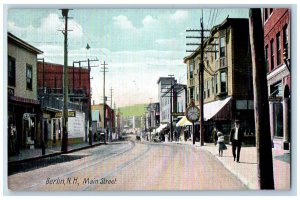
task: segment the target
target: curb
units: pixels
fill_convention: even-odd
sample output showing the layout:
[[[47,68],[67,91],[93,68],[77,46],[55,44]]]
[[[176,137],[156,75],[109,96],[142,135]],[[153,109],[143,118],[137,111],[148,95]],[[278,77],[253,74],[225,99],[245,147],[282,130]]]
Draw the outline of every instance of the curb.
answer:
[[[8,161],[8,165],[18,164],[32,161],[46,158],[57,156],[63,154],[67,154],[82,150],[86,149],[91,148],[102,145],[102,144],[105,145],[108,143],[98,143],[97,144],[89,145],[78,148],[73,149],[69,150],[66,152],[58,151],[60,152],[51,153],[44,155],[37,156],[29,158],[21,159],[23,160],[12,161]]]

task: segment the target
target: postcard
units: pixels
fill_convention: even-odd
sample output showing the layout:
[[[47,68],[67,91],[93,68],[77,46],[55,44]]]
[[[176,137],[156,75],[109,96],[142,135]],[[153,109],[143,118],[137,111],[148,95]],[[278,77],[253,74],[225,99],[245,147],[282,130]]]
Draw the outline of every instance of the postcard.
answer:
[[[291,54],[291,19],[292,15],[291,8],[237,8],[203,7],[199,6],[195,8],[180,7],[144,8],[100,7],[57,7],[7,8],[7,31],[3,36],[7,42],[6,67],[7,86],[5,85],[7,128],[5,135],[7,146],[7,188],[9,192],[132,191],[240,191],[266,190],[287,191],[291,190]]]

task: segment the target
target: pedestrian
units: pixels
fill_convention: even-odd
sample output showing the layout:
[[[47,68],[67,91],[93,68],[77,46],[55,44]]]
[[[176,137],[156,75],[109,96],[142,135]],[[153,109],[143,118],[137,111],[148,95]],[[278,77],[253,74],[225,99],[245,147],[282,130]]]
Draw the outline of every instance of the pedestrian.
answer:
[[[217,143],[218,148],[219,152],[219,157],[222,157],[223,155],[223,150],[226,150],[227,148],[224,142],[224,137],[222,133],[220,132],[218,132],[217,135],[218,138]]]
[[[230,136],[230,141],[232,145],[232,153],[235,161],[239,163],[240,158],[240,154],[242,142],[244,137],[244,132],[243,128],[240,127],[240,122],[239,120],[235,120],[234,128],[231,129]]]

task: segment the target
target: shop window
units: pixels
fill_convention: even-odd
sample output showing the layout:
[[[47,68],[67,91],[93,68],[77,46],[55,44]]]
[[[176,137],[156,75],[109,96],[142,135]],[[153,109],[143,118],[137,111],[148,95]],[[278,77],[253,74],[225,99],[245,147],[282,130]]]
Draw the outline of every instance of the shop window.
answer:
[[[282,102],[275,102],[277,103],[273,103],[273,110],[274,114],[273,112],[274,124],[274,136],[277,137],[283,137],[283,107],[281,103]]]
[[[30,90],[32,90],[32,66],[28,64],[26,64],[26,88]]]
[[[15,58],[14,58],[10,56],[8,56],[8,85],[11,86],[16,86],[16,63]]]

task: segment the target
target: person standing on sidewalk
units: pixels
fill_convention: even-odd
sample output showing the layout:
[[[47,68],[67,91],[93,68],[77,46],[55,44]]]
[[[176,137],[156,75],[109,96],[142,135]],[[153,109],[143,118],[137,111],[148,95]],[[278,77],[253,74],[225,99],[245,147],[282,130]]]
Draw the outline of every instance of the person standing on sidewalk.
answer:
[[[239,163],[241,147],[244,136],[244,132],[243,128],[240,127],[240,122],[239,120],[235,120],[235,124],[234,128],[231,129],[230,136],[230,141],[232,145],[232,153],[235,161]]]
[[[218,139],[217,140],[217,144],[219,152],[219,157],[222,157],[223,155],[223,150],[226,150],[227,148],[224,142],[224,137],[222,133],[220,132],[218,132],[217,135]]]

